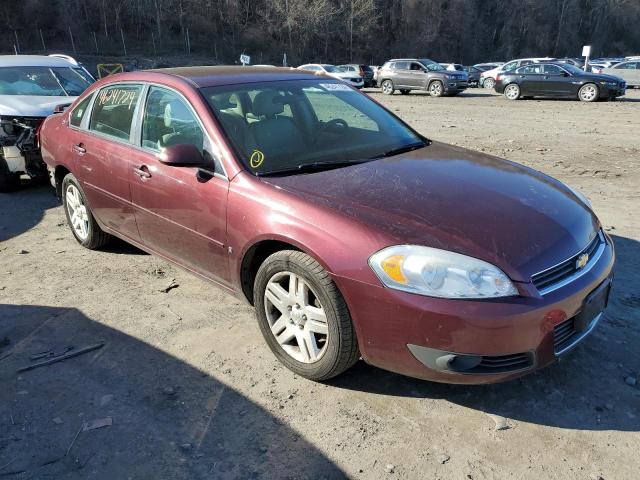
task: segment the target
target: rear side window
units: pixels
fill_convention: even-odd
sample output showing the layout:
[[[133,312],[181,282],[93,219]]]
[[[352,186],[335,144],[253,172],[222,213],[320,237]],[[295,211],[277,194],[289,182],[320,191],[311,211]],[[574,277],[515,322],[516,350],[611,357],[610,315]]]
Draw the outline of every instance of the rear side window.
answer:
[[[555,65],[546,65],[545,64],[544,69],[545,74],[554,75],[559,75],[565,70],[563,70],[559,67]]]
[[[533,74],[542,74],[543,72],[543,66],[539,64],[531,64],[524,67],[519,68],[516,73]]]
[[[410,69],[409,68],[409,62],[401,61],[399,62],[395,62],[395,69],[404,70]]]
[[[157,151],[169,146],[181,144],[194,144],[203,154],[204,148],[204,133],[194,113],[181,96],[170,90],[152,86],[149,91],[145,107],[142,129],[142,146]]]
[[[97,95],[92,112],[90,126],[90,130],[94,131],[116,138],[129,141],[132,126],[132,122],[134,114],[140,95],[142,89],[142,85],[117,85],[104,88]]]
[[[70,116],[70,124],[76,127],[80,127],[81,124],[92,97],[92,95],[88,95],[86,98],[81,101],[79,105],[75,107]]]

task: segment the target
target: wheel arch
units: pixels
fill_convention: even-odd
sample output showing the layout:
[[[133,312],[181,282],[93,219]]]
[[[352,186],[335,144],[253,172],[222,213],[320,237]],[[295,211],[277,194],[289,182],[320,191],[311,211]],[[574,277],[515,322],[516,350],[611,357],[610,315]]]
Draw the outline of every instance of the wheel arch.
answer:
[[[70,169],[66,166],[62,164],[59,164],[55,166],[54,174],[55,190],[57,195],[60,199],[62,195],[62,182],[64,178],[67,174],[72,173]]]
[[[266,258],[279,251],[286,250],[291,250],[300,251],[310,256],[318,262],[327,272],[332,273],[330,269],[320,256],[293,238],[278,236],[270,236],[256,239],[245,247],[240,257],[239,266],[239,278],[242,294],[249,304],[253,305],[253,290],[255,278],[258,270]]]

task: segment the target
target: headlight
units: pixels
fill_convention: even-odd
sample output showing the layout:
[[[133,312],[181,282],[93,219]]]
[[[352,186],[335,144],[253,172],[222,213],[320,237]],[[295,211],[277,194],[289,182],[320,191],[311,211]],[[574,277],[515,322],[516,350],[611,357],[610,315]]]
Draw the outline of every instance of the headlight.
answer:
[[[423,246],[407,245],[399,245],[386,248],[369,257],[369,264],[384,285],[390,288],[433,297],[467,299],[513,296],[519,294],[508,277],[498,268],[484,261],[453,252]]]

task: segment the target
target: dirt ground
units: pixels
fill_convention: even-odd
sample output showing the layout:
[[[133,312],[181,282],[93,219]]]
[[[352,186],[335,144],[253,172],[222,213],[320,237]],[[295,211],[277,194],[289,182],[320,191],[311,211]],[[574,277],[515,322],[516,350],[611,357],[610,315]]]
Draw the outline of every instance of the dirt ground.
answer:
[[[295,376],[276,361],[261,338],[251,308],[202,281],[161,260],[119,242],[100,252],[85,251],[74,241],[50,187],[25,184],[20,192],[0,197],[0,477],[11,479],[127,479],[292,478],[588,479],[623,480],[640,477],[640,382],[631,386],[640,374],[640,170],[640,90],[629,91],[625,101],[588,104],[571,101],[510,101],[485,91],[472,89],[458,97],[435,99],[421,94],[388,97],[370,93],[428,137],[508,157],[562,179],[588,196],[616,244],[618,256],[614,289],[606,317],[591,337],[559,364],[519,380],[492,386],[451,386],[410,379],[361,364],[331,382],[320,385]],[[61,353],[71,346],[77,349],[103,342],[102,348],[53,365],[17,374],[17,369],[31,363],[30,356],[43,352]],[[112,425],[81,432],[83,425],[109,417]],[[173,278],[179,286],[164,293]]]

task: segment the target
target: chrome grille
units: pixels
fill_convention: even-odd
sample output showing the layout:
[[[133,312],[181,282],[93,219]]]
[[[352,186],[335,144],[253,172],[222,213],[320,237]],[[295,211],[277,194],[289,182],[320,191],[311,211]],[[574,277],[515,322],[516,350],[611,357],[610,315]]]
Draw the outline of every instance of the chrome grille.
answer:
[[[600,231],[589,244],[582,250],[573,256],[561,263],[553,267],[532,276],[532,282],[541,294],[544,294],[551,290],[557,285],[565,280],[569,279],[583,270],[585,271],[589,269],[591,265],[597,261],[597,253],[599,249],[604,243],[604,236]],[[589,259],[587,264],[581,268],[577,266],[578,258],[585,254],[589,255]]]
[[[499,373],[515,371],[531,367],[533,364],[533,354],[527,352],[521,353],[498,356],[483,356],[479,364],[464,373],[473,373],[482,374]]]

